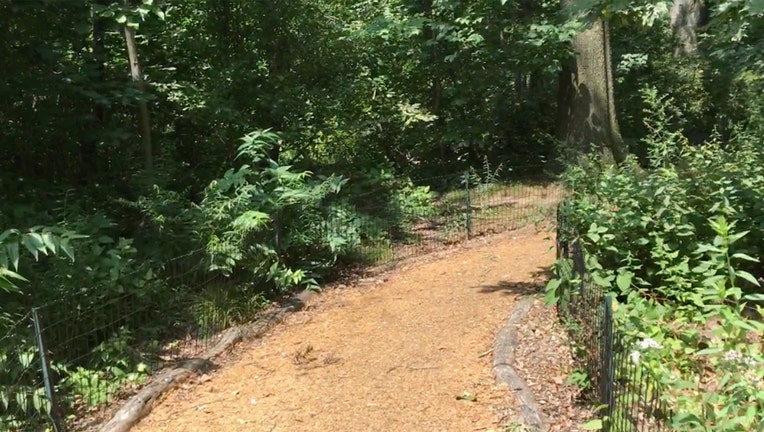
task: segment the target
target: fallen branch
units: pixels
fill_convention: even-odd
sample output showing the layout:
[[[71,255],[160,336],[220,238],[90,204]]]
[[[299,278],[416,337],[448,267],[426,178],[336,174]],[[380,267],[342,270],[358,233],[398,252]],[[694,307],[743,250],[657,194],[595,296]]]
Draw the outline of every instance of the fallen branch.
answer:
[[[188,359],[181,362],[173,368],[164,370],[157,375],[135,395],[128,400],[111,419],[99,430],[103,432],[127,432],[143,418],[148,415],[159,398],[194,375],[209,371],[213,366],[212,360],[230,349],[238,342],[259,337],[285,318],[288,314],[303,308],[308,299],[316,294],[309,291],[304,291],[276,310],[266,314],[256,321],[250,324],[229,329],[223,332],[218,343],[197,358]]]

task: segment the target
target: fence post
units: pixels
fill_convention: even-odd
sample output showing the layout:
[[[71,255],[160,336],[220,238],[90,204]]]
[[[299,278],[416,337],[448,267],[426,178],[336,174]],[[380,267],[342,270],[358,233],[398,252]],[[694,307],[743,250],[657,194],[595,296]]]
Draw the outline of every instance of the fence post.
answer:
[[[569,245],[565,236],[567,228],[566,220],[563,212],[564,208],[565,202],[561,201],[557,206],[556,216],[557,220],[557,233],[556,231],[557,239],[556,238],[557,246],[557,258],[564,258],[566,259],[570,257],[569,249]]]
[[[609,432],[614,412],[615,403],[614,396],[614,358],[613,347],[614,343],[612,305],[612,300],[610,295],[605,295],[602,300],[603,304],[603,311],[601,349],[601,371],[602,375],[600,383],[600,404],[606,407],[604,414],[607,418],[603,425],[602,432]]]
[[[39,353],[44,385],[46,396],[50,404],[50,416],[53,426],[55,432],[65,432],[65,425],[60,414],[56,396],[55,395],[50,369],[50,365],[45,346],[38,310],[38,308],[32,308],[32,317],[35,335]]]
[[[470,188],[469,177],[469,171],[465,171],[464,176],[465,194],[466,204],[466,208],[465,213],[466,221],[467,239],[469,240],[472,235],[472,225],[471,202]]]

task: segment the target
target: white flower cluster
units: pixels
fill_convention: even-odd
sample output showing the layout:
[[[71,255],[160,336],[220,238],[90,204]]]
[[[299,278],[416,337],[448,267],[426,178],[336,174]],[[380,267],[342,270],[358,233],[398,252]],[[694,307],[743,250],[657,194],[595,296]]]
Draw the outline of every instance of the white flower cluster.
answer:
[[[642,350],[653,349],[659,349],[662,347],[661,346],[658,342],[651,338],[645,338],[637,343],[637,344]]]
[[[658,342],[651,338],[645,338],[636,343],[638,349],[632,350],[629,356],[630,359],[633,363],[638,364],[640,360],[641,355],[641,351],[645,351],[651,349],[659,349],[662,347]]]
[[[724,360],[728,362],[741,363],[745,365],[752,366],[756,364],[756,360],[749,356],[743,356],[739,351],[735,350],[731,350],[726,352],[724,356]]]

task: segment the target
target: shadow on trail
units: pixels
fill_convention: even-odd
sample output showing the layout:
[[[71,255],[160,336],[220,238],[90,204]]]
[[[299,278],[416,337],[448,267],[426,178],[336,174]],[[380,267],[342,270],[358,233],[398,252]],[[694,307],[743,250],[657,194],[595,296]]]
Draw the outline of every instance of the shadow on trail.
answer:
[[[502,293],[506,295],[530,295],[543,293],[545,284],[541,282],[526,282],[506,281],[502,281],[497,284],[489,285],[477,286],[478,292],[487,294],[498,293]]]
[[[531,272],[530,275],[534,280],[540,280],[547,281],[556,277],[552,266],[544,266],[546,267],[541,267],[535,271]]]
[[[529,273],[528,280],[520,281],[500,281],[499,283],[491,285],[479,285],[472,288],[478,288],[478,292],[487,294],[500,293],[507,295],[532,295],[544,293],[547,281],[555,276],[550,265],[545,267],[541,267],[537,270]]]

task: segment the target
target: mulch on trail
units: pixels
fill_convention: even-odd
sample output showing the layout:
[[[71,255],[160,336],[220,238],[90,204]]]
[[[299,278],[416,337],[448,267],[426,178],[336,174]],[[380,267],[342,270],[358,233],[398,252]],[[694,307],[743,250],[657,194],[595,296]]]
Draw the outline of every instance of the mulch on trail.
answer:
[[[515,430],[520,418],[512,392],[504,386],[496,386],[492,370],[492,351],[494,339],[519,298],[538,292],[547,276],[545,271],[555,258],[548,235],[526,228],[514,232],[475,240],[459,247],[400,265],[396,270],[349,287],[324,292],[261,339],[236,346],[234,355],[221,360],[221,367],[171,391],[133,431],[355,431],[491,431]],[[554,431],[576,431],[588,413],[575,407],[576,388],[564,383],[572,368],[565,333],[556,320],[556,314],[536,303],[519,327],[515,368],[529,384]]]
[[[237,346],[238,359],[206,377],[172,391],[134,431],[228,431],[251,430],[276,431],[480,431],[497,430],[517,419],[512,393],[494,383],[490,352],[495,337],[520,294],[515,287],[532,279],[539,268],[549,265],[555,256],[544,236],[531,228],[475,242],[471,246],[454,250],[438,260],[408,264],[381,278],[380,283],[326,291],[302,312],[295,313],[259,342]]]

